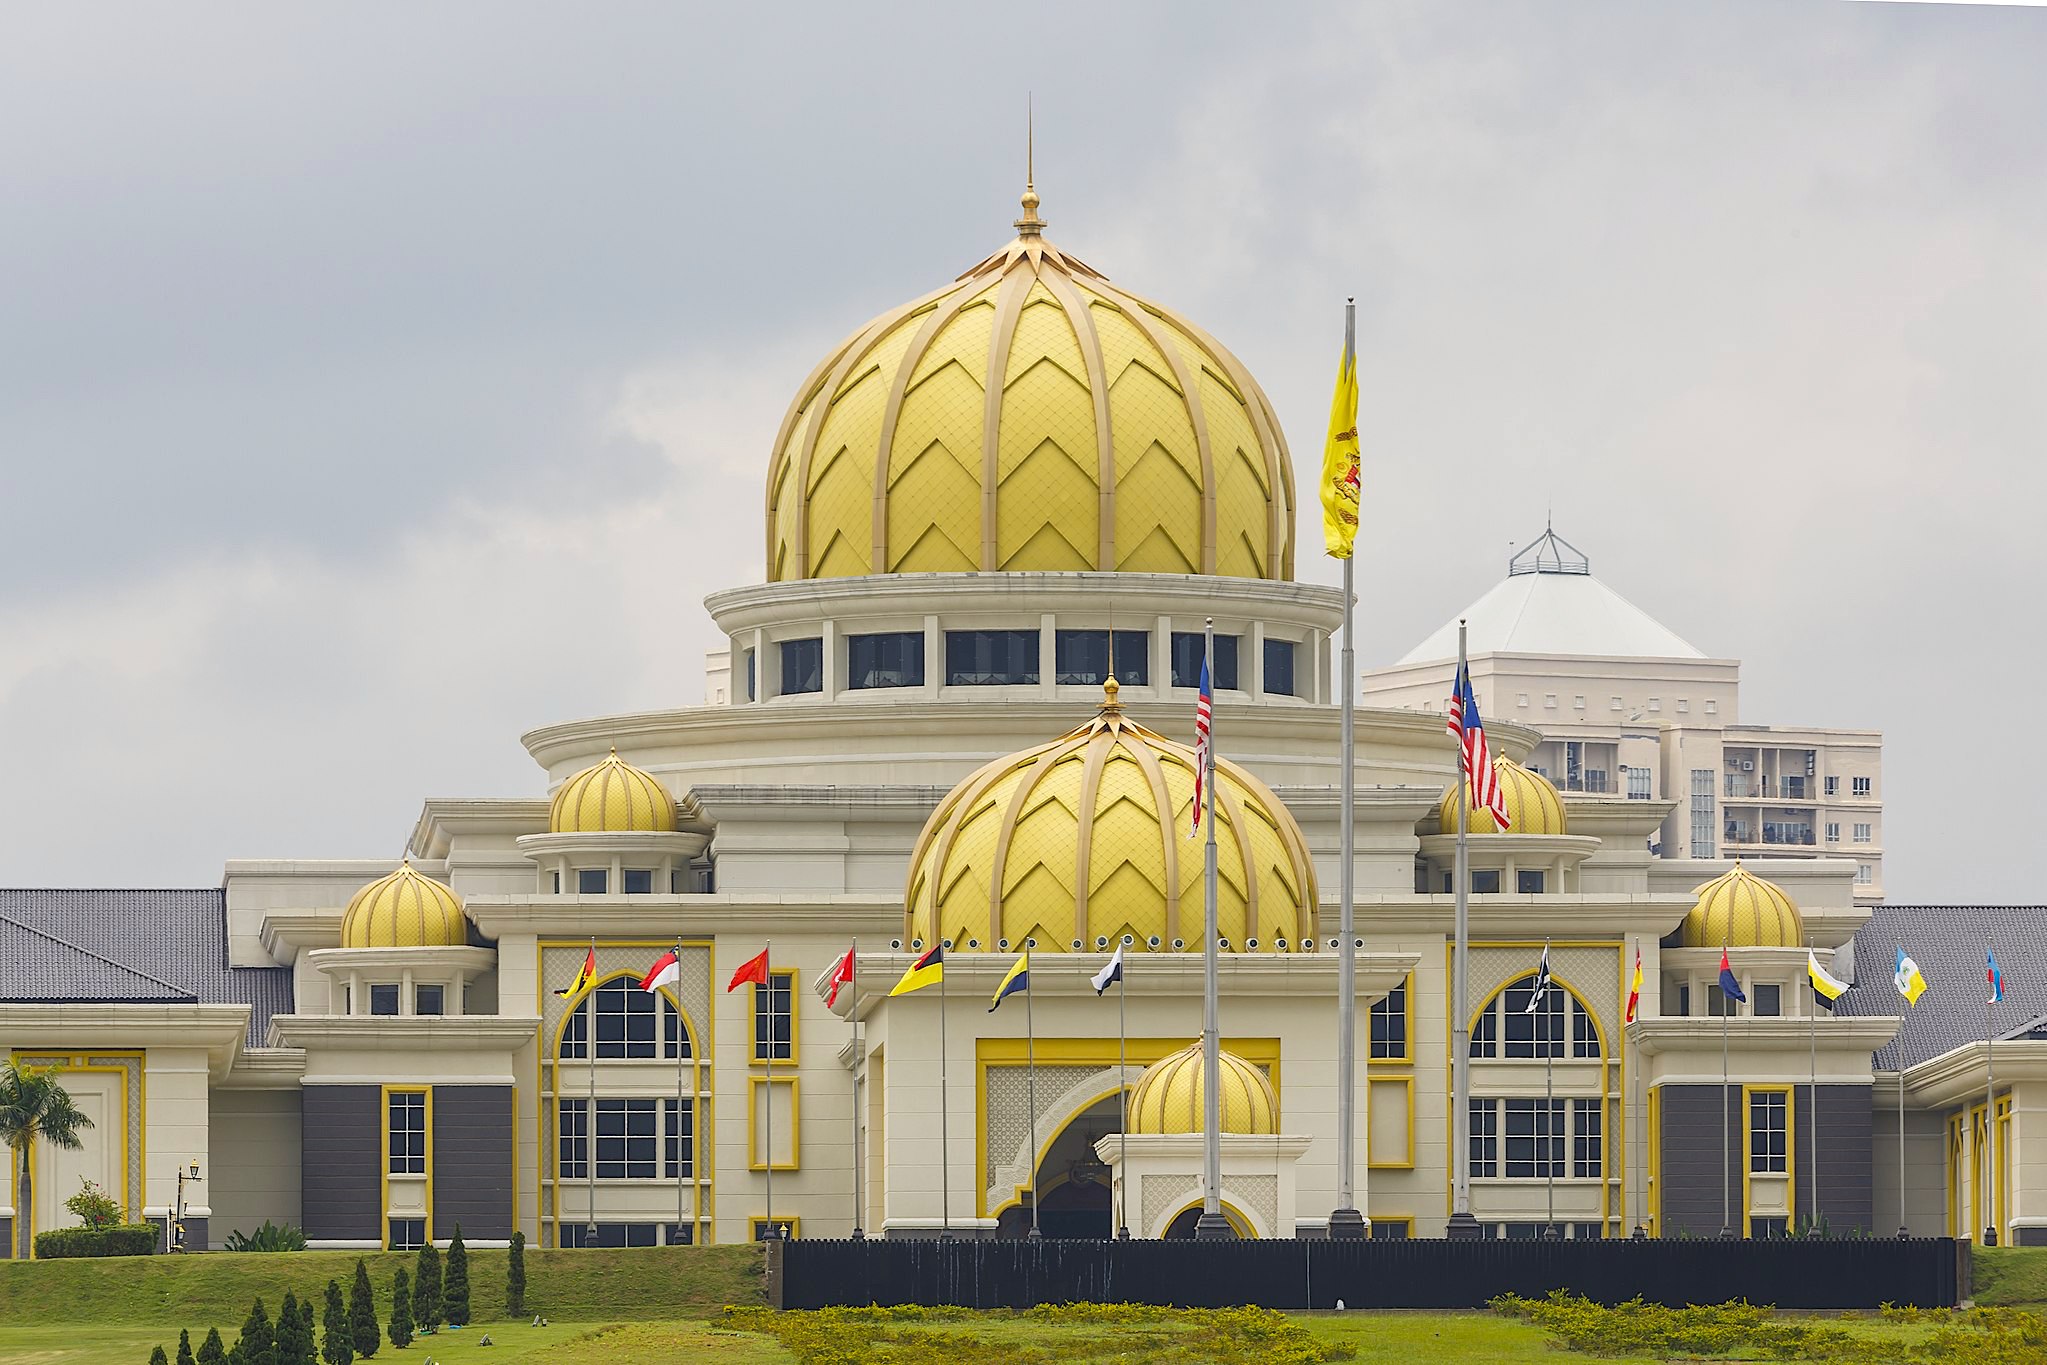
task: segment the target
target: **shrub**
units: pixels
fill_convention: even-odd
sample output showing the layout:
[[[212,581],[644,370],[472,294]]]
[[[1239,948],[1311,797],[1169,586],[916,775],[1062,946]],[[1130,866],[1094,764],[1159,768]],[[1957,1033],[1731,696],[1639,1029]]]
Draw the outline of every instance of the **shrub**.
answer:
[[[247,1365],[275,1365],[275,1335],[263,1302],[259,1297],[253,1304],[232,1354]]]
[[[349,1315],[349,1328],[355,1355],[365,1359],[374,1357],[381,1343],[381,1330],[374,1303],[374,1295],[363,1258],[359,1257],[356,1264],[350,1296]]]
[[[238,1230],[231,1232],[226,1242],[226,1250],[240,1252],[279,1252],[302,1251],[307,1249],[306,1239],[302,1230],[292,1224],[274,1225],[267,1219],[254,1233],[246,1234]]]
[[[40,1259],[86,1258],[151,1255],[156,1251],[162,1234],[159,1226],[151,1223],[117,1225],[102,1228],[74,1227],[39,1233],[35,1237],[35,1254]]]
[[[153,1349],[150,1356],[148,1365],[170,1365],[169,1357],[161,1345],[157,1345]]]
[[[195,1360],[189,1330],[181,1330],[177,1352],[174,1365],[195,1365]]]
[[[419,1249],[412,1291],[411,1313],[414,1329],[422,1335],[436,1332],[443,1318],[442,1283],[439,1256],[431,1241],[426,1241]]]
[[[512,1236],[508,1259],[506,1305],[507,1317],[518,1318],[524,1316],[526,1279],[523,1255],[526,1240],[522,1231],[515,1231]]]
[[[450,1326],[466,1326],[471,1318],[470,1294],[465,1247],[458,1222],[448,1249],[441,1290],[442,1316]]]
[[[324,1336],[321,1354],[322,1365],[352,1365],[354,1354],[353,1338],[348,1314],[338,1280],[331,1279],[325,1291],[324,1315]]]
[[[107,1193],[104,1188],[81,1176],[81,1190],[64,1200],[64,1207],[78,1218],[85,1228],[96,1231],[120,1225],[123,1221],[123,1210]]]
[[[227,1357],[218,1328],[210,1328],[196,1356],[196,1365],[225,1365]]]
[[[388,1327],[388,1336],[393,1345],[401,1349],[409,1346],[413,1338],[413,1324],[411,1308],[412,1293],[406,1272],[402,1266],[396,1270],[393,1289],[393,1306]]]

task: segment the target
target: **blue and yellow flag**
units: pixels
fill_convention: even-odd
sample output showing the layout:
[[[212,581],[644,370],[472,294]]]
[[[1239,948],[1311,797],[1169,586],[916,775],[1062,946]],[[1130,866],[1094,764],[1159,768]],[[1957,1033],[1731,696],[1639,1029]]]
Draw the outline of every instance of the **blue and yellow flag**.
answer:
[[[988,1009],[991,1013],[1011,994],[1028,990],[1029,982],[1028,974],[1029,970],[1028,952],[1025,952],[1012,966],[996,989]]]
[[[1333,400],[1321,477],[1320,495],[1324,512],[1326,551],[1332,558],[1350,559],[1358,529],[1361,488],[1361,450],[1357,427],[1358,391],[1354,345],[1354,305],[1347,306],[1345,343]]]

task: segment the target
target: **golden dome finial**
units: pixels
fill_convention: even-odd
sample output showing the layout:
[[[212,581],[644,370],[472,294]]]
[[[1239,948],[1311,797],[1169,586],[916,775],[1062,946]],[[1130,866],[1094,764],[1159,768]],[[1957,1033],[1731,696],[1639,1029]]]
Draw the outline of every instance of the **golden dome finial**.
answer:
[[[1013,223],[1021,237],[1032,237],[1040,235],[1046,224],[1037,213],[1040,200],[1034,188],[1034,116],[1031,103],[1031,97],[1027,95],[1027,169],[1026,188],[1021,198],[1023,216]]]
[[[1121,713],[1122,708],[1119,701],[1120,685],[1113,673],[1107,676],[1104,685],[1104,699],[1101,710],[1105,714]]]

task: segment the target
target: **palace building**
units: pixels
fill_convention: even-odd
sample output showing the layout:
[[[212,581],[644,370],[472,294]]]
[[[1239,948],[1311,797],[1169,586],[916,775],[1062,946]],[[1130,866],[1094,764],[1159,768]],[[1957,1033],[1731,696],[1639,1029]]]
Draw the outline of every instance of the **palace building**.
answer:
[[[727,642],[724,697],[704,706],[553,722],[522,737],[537,769],[528,791],[426,799],[389,860],[232,861],[211,890],[0,891],[0,1050],[62,1073],[94,1124],[79,1152],[35,1148],[25,1197],[0,1189],[0,1241],[59,1225],[82,1177],[203,1249],[267,1220],[299,1225],[318,1248],[412,1247],[429,1238],[571,1247],[809,1237],[1023,1236],[1182,1235],[1203,1203],[1203,844],[1192,839],[1194,689],[1213,622],[1223,1210],[1242,1236],[1322,1237],[1337,1195],[1339,955],[1357,963],[1357,1201],[1374,1237],[1441,1236],[1449,1211],[1455,749],[1440,716],[1408,701],[1356,714],[1355,941],[1338,941],[1338,593],[1296,578],[1296,470],[1276,413],[1247,367],[1205,329],[1052,244],[1029,191],[1012,241],[965,272],[856,329],[801,379],[763,467],[767,582],[715,591],[704,604]],[[1488,724],[1513,823],[1470,835],[1472,1210],[1489,1235],[1782,1234],[1817,1214],[1836,1230],[1971,1231],[1983,1202],[1980,1041],[1899,1030],[1900,1003],[1873,962],[1850,1010],[1813,1018],[1806,948],[1844,972],[1857,933],[1900,923],[1858,900],[1853,858],[1653,856],[1686,795],[1559,783],[1540,728],[1493,692]],[[2047,1227],[2047,1196],[2027,1194],[2032,1046],[1999,1044],[1998,1175],[2004,1236]],[[890,996],[917,955],[944,943],[943,985]],[[988,1008],[996,984],[1028,948],[1030,995]],[[1723,948],[1748,997],[1728,1018],[1716,983]],[[1531,1012],[1531,981],[1546,943],[1557,987]],[[1089,979],[1122,944],[1125,981],[1098,995]],[[1910,1115],[1907,1169],[1889,1159],[1900,1094]],[[830,1005],[832,966],[857,944],[857,978]],[[736,968],[766,951],[767,980],[726,990]],[[676,979],[649,993],[640,979],[670,950]],[[1625,1019],[1636,958],[1644,967],[1638,1019]]]

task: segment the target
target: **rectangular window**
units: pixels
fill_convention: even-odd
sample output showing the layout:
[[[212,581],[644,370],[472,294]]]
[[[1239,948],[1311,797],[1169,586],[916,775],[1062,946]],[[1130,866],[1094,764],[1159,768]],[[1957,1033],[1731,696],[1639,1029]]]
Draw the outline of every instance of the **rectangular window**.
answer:
[[[1504,1056],[1510,1058],[1563,1057],[1565,992],[1553,986],[1546,992],[1542,1003],[1532,1015],[1528,1011],[1534,995],[1532,976],[1508,986],[1502,994],[1501,1007],[1504,1013]]]
[[[395,1016],[399,1014],[399,987],[395,984],[372,984],[370,988],[370,1014],[381,1016]]]
[[[754,1026],[753,1061],[777,1061],[793,1059],[793,993],[796,973],[792,971],[771,971],[767,985],[753,984],[752,1003]]]
[[[1516,873],[1517,892],[1521,894],[1544,894],[1546,890],[1546,872],[1541,869],[1518,869]]]
[[[1784,1239],[1788,1237],[1789,1219],[1780,1217],[1755,1217],[1750,1220],[1750,1236],[1755,1239],[1768,1240]]]
[[[1576,695],[1574,698],[1574,709],[1578,710],[1582,710],[1586,709],[1586,698],[1582,695]]]
[[[1708,715],[1717,713],[1717,702],[1713,700],[1708,700],[1705,704],[1705,711]]]
[[[652,893],[653,873],[651,869],[628,869],[622,871],[622,891],[628,895],[643,895]]]
[[[1566,1176],[1564,1165],[1564,1100],[1505,1099],[1505,1173],[1508,1178],[1562,1178]]]
[[[1866,844],[1872,842],[1872,825],[1868,823],[1858,823],[1853,824],[1853,842]]]
[[[1690,857],[1702,859],[1715,858],[1715,795],[1714,772],[1709,769],[1696,769],[1691,771],[1692,784],[1690,810],[1691,818]]]
[[[1039,632],[1032,630],[963,630],[946,632],[947,685],[1036,685],[1039,680]]]
[[[1530,701],[1529,694],[1525,693],[1517,693],[1517,706],[1523,708],[1528,707]],[[1483,716],[1483,711],[1480,715]]]
[[[425,1016],[441,1016],[444,1012],[444,986],[437,985],[419,985],[415,987],[415,1014]]]
[[[1872,796],[1872,779],[1867,776],[1852,778],[1852,796],[1860,798],[1866,798]]]
[[[757,700],[757,662],[756,651],[749,649],[744,652],[746,698],[750,702]]]
[[[1677,1017],[1690,1017],[1690,988],[1688,984],[1678,986],[1677,992]]]
[[[563,1059],[587,1058],[590,1023],[594,1012],[598,1058],[608,1060],[647,1060],[688,1056],[687,1039],[681,1036],[677,1013],[665,995],[643,992],[631,977],[615,977],[602,982],[567,1019],[557,1054]]]
[[[564,1219],[558,1225],[558,1242],[564,1248],[600,1248],[651,1247],[663,1244],[689,1244],[694,1230],[686,1225],[680,1228],[673,1224],[601,1222],[595,1225],[597,1234],[592,1238],[588,1222]]]
[[[1777,984],[1756,984],[1751,987],[1751,1013],[1759,1017],[1774,1017],[1781,1015],[1781,987]]]
[[[1618,711],[1622,710],[1624,706],[1623,700],[1620,696],[1615,696],[1610,698],[1610,710],[1614,711]]]
[[[1830,775],[1824,778],[1824,794],[1828,797],[1836,797],[1839,793],[1839,777]]]
[[[1110,661],[1108,657],[1109,635],[1108,630],[1060,630],[1055,633],[1055,682],[1064,685],[1098,685],[1106,681]],[[1117,630],[1115,634],[1113,669],[1119,683],[1140,686],[1148,685],[1149,657],[1149,633]]]
[[[1860,885],[1873,885],[1873,865],[1864,863],[1858,865],[1855,881]]]
[[[1557,706],[1557,694],[1545,694],[1545,698],[1544,705],[1546,709],[1555,709]]]
[[[1651,769],[1645,766],[1629,766],[1624,769],[1626,784],[1626,794],[1629,800],[1651,800],[1652,775]]]
[[[657,1129],[657,1101],[650,1099],[601,1099],[597,1100],[596,1157],[598,1179],[608,1180],[660,1178],[657,1163],[659,1136]]]
[[[425,1220],[421,1218],[394,1218],[387,1221],[387,1246],[389,1250],[398,1251],[417,1250],[423,1246],[425,1239]]]
[[[427,1093],[421,1091],[391,1091],[388,1095],[388,1171],[393,1175],[426,1174]]]
[[[1471,894],[1499,894],[1501,873],[1499,869],[1473,869],[1471,873]]]
[[[1676,704],[1676,709],[1678,713],[1683,714],[1688,713],[1689,706],[1688,699],[1679,699]]]
[[[924,638],[921,632],[852,635],[848,637],[848,688],[854,690],[923,686],[925,681]]]
[[[579,894],[605,894],[608,888],[608,870],[599,868],[577,869],[577,890]]]
[[[1571,1009],[1573,1043],[1572,1056],[1581,1059],[1595,1059],[1601,1056],[1601,1048],[1596,1024],[1591,1014],[1574,1003]]]
[[[1594,1098],[1578,1098],[1571,1101],[1572,1139],[1572,1177],[1584,1179],[1597,1179],[1603,1176],[1603,1147],[1601,1137],[1603,1105],[1601,1100]]]
[[[1656,698],[1650,698],[1648,702],[1648,710],[1651,712],[1660,712],[1661,706],[1660,699]]]
[[[1175,632],[1171,638],[1172,685],[1176,687],[1198,688],[1204,650],[1205,634],[1193,632]],[[1214,663],[1212,685],[1217,691],[1238,689],[1238,636],[1217,634],[1214,638]]]
[[[680,1101],[672,1099],[662,1101],[664,1113],[664,1175],[666,1179],[694,1178],[694,1098],[685,1098]]]
[[[1470,1174],[1475,1178],[1490,1178],[1498,1176],[1498,1112],[1496,1102],[1472,1098],[1469,1102],[1469,1116]]]
[[[1293,641],[1268,639],[1263,642],[1263,689],[1267,694],[1290,696],[1297,695],[1295,688],[1295,662],[1296,646]]]
[[[1840,824],[1836,822],[1827,822],[1825,827],[1826,835],[1826,841],[1830,844],[1840,843]]]
[[[1404,980],[1383,998],[1372,1005],[1370,1011],[1370,1038],[1369,1059],[1382,1061],[1408,1059],[1407,1015],[1408,981]]]
[[[780,691],[783,695],[817,693],[822,689],[823,641],[820,637],[781,641],[778,646],[781,669]]]
[[[1739,1012],[1738,1005],[1727,996],[1716,981],[1705,988],[1708,1017],[1738,1016]]]
[[[561,1179],[587,1180],[589,1175],[588,1160],[588,1101],[563,1099],[558,1102],[557,1130],[558,1140],[557,1172]]]
[[[1403,1240],[1412,1237],[1412,1220],[1374,1217],[1370,1225],[1370,1238],[1376,1240]]]
[[[1783,1091],[1753,1091],[1749,1098],[1750,1152],[1749,1170],[1754,1173],[1785,1173],[1787,1169],[1787,1154],[1788,1094]]]

